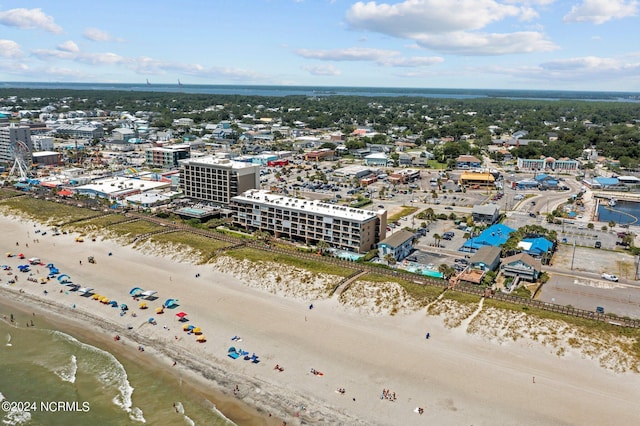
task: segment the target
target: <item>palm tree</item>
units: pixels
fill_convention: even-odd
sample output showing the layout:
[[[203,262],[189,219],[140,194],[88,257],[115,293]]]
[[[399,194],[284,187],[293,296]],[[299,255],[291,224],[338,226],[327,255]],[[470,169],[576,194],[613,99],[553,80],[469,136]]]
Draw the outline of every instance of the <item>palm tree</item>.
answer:
[[[396,260],[393,254],[392,253],[388,253],[384,256],[384,259],[387,263],[389,265],[394,265],[396,262]]]
[[[318,254],[323,255],[324,255],[329,246],[327,242],[323,240],[321,240],[317,242],[316,247],[318,250]]]
[[[440,247],[440,241],[442,238],[442,236],[436,233],[437,234],[433,234],[433,236],[435,243],[437,247]]]

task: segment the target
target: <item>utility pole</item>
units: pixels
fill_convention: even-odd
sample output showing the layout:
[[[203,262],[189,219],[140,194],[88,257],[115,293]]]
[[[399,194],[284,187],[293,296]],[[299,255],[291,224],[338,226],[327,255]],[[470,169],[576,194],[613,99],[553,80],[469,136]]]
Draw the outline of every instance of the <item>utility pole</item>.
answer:
[[[574,261],[575,255],[576,243],[574,239],[573,246],[573,251],[571,263],[571,269],[573,272],[574,266]]]

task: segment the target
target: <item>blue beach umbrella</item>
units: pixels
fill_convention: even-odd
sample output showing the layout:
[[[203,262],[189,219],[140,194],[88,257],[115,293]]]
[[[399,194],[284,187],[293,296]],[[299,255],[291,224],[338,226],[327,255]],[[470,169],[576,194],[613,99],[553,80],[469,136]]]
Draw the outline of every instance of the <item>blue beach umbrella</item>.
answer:
[[[129,294],[134,297],[141,295],[144,291],[142,288],[138,287],[135,287],[130,290]]]
[[[177,306],[177,299],[167,299],[164,304],[164,307],[169,308],[173,308]]]

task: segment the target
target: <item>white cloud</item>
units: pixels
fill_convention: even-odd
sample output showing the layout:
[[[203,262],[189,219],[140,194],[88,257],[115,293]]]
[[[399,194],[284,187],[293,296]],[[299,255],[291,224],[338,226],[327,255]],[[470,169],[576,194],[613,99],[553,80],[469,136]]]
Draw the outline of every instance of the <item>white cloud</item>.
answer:
[[[83,33],[83,36],[87,39],[98,42],[121,41],[121,39],[117,39],[109,33],[105,31],[95,28],[86,28]]]
[[[80,50],[76,43],[70,40],[69,40],[57,46],[57,49],[62,51],[71,52],[77,52]]]
[[[22,56],[21,48],[20,48],[19,44],[14,41],[10,40],[6,40],[0,39],[0,57],[11,58],[17,58]]]
[[[307,59],[313,59],[335,61],[370,61],[384,66],[403,67],[412,67],[427,66],[444,61],[439,57],[409,57],[407,58],[401,57],[399,51],[367,48],[347,48],[345,49],[322,50],[300,49],[296,50],[295,53]]]
[[[388,50],[365,48],[347,48],[345,49],[322,50],[300,49],[296,50],[295,53],[305,58],[325,60],[342,61],[376,61],[383,57],[391,55],[397,55],[399,52]]]
[[[393,67],[405,67],[409,68],[429,66],[440,63],[441,63],[445,60],[440,57],[419,57],[399,58],[395,58],[391,57],[389,58],[383,58],[377,61],[381,65]]]
[[[0,12],[0,24],[7,26],[16,27],[22,29],[40,29],[57,34],[62,33],[62,28],[55,23],[53,17],[45,15],[40,8],[32,9],[18,8]]]
[[[483,33],[479,31],[491,24],[510,18],[516,18],[522,21],[529,21],[539,17],[539,13],[533,7],[547,5],[554,0],[514,0],[502,3],[492,0],[407,0],[393,5],[373,2],[358,2],[347,11],[347,20],[354,28],[367,30],[391,36],[413,40],[421,47],[443,52],[465,55],[497,55],[549,51],[557,48],[553,43],[547,40],[541,32]]]
[[[393,5],[373,2],[356,2],[347,12],[347,21],[355,28],[373,31],[397,37],[409,38],[426,34],[439,34],[460,31],[478,30],[490,24],[508,17],[516,17],[521,13],[521,9],[515,6],[498,3],[492,0],[406,0]]]
[[[320,76],[336,76],[341,75],[341,71],[332,65],[328,64],[312,66],[303,66],[302,69],[308,72],[313,75]]]
[[[562,59],[546,62],[536,66],[506,67],[499,67],[495,66],[475,69],[477,73],[506,75],[518,80],[525,80],[546,86],[551,82],[555,82],[558,86],[567,87],[583,87],[589,83],[593,88],[593,82],[618,82],[622,79],[637,79],[640,74],[640,61],[631,61],[631,58],[609,58],[591,56]]]
[[[558,47],[553,43],[545,38],[541,33],[535,32],[521,32],[505,34],[487,34],[462,32],[431,36],[427,35],[417,39],[417,43],[422,47],[453,54],[475,56],[503,55],[507,54],[540,52],[556,50]]]
[[[552,71],[576,71],[599,70],[618,70],[624,68],[624,65],[620,63],[620,61],[610,58],[604,58],[591,56],[585,57],[571,58],[559,60],[551,61],[541,64],[541,68]]]
[[[638,1],[634,0],[629,1],[625,0],[585,0],[580,4],[572,7],[571,11],[562,19],[566,22],[591,22],[595,24],[602,24],[613,19],[622,19],[627,17],[636,16],[638,9]]]
[[[108,52],[104,53],[92,53],[80,52],[76,50],[61,49],[60,46],[56,50],[44,49],[38,49],[31,52],[33,56],[45,61],[54,60],[68,60],[91,65],[102,65],[125,64],[129,61],[126,58],[116,54]]]

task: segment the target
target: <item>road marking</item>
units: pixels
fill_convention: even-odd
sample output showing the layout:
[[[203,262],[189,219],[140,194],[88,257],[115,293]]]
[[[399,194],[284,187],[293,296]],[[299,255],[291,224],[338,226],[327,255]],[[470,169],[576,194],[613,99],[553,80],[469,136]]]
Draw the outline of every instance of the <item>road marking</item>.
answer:
[[[576,285],[586,286],[591,287],[603,289],[631,288],[637,288],[637,287],[615,282],[598,280],[586,279],[581,279],[577,278],[572,282]]]

